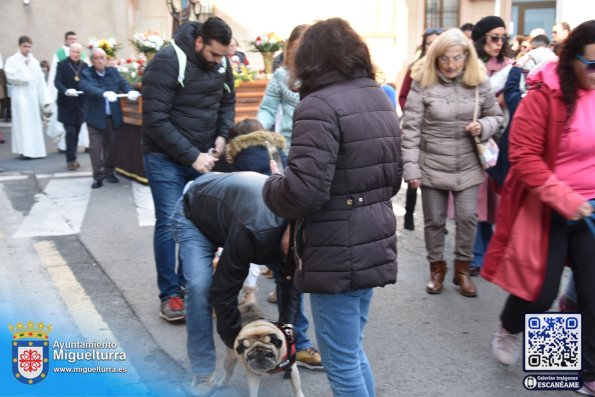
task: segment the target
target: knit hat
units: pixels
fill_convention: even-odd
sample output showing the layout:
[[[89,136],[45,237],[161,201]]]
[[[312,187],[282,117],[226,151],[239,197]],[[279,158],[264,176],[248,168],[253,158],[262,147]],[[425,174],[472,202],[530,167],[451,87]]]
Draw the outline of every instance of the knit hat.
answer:
[[[502,27],[506,28],[504,21],[500,17],[496,16],[488,16],[483,18],[475,24],[472,33],[472,40],[475,41],[479,40],[482,37],[488,32],[496,28]]]

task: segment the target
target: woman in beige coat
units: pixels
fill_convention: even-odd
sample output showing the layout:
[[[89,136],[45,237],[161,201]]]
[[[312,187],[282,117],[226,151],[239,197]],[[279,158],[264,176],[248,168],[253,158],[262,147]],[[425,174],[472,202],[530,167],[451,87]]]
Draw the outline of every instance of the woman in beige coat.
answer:
[[[473,257],[473,245],[476,232],[477,219],[476,214],[478,186],[484,179],[484,173],[477,156],[473,137],[478,136],[482,140],[486,140],[496,132],[502,119],[502,113],[491,90],[483,63],[479,61],[475,50],[466,37],[459,29],[451,29],[439,36],[430,48],[426,56],[416,63],[412,72],[413,84],[407,99],[403,121],[403,141],[402,146],[405,180],[413,187],[421,187],[424,218],[424,234],[431,276],[425,290],[431,294],[441,293],[447,267],[444,257],[445,226],[449,191],[454,196],[456,230],[455,239],[455,272],[453,280],[462,295],[474,298],[477,294],[477,290],[469,275],[469,264]],[[475,107],[479,107],[478,118],[474,121]]]

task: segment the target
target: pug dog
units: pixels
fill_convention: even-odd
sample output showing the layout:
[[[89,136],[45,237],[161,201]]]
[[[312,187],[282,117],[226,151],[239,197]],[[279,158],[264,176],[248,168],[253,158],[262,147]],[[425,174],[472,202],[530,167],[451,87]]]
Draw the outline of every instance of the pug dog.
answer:
[[[219,383],[219,388],[227,385],[233,373],[236,364],[238,360],[243,364],[247,371],[248,384],[250,397],[257,397],[261,378],[279,372],[286,372],[286,367],[290,366],[290,379],[295,397],[304,397],[301,387],[299,372],[295,360],[291,362],[289,357],[293,335],[293,330],[290,326],[286,326],[264,319],[258,307],[253,303],[246,303],[239,307],[242,318],[242,328],[235,340],[233,349],[227,349],[224,361],[225,374]]]

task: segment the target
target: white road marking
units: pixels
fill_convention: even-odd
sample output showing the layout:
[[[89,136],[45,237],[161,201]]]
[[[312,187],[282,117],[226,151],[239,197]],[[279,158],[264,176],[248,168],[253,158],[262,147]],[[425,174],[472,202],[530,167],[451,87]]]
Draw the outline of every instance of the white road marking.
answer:
[[[80,228],[82,224],[91,192],[91,178],[57,179],[49,182],[44,192],[36,195],[36,202],[15,234],[13,238],[27,238],[41,236],[56,236],[76,234],[80,232]]]
[[[114,342],[120,345],[110,328],[101,315],[96,309],[94,304],[84,289],[78,281],[70,268],[52,241],[38,241],[33,246],[51,278],[54,286],[62,299],[81,334],[88,341],[105,341]],[[127,362],[127,381],[139,388],[144,389],[140,382],[138,374],[130,362]]]
[[[146,186],[139,183],[133,182],[132,187],[134,198],[137,214],[139,226],[155,226],[155,213],[154,204],[149,186]]]
[[[59,178],[63,178],[84,177],[91,177],[93,172],[89,171],[80,171],[78,172],[69,172],[50,174],[36,174],[36,178],[40,179]]]
[[[0,176],[0,182],[16,180],[20,180],[28,178],[28,176],[24,175],[11,175],[7,176]]]
[[[90,298],[77,280],[72,271],[52,241],[40,241],[33,244],[34,248],[52,279],[53,283],[81,333],[84,337],[90,340],[100,340],[115,341],[116,339],[110,329],[96,309]]]

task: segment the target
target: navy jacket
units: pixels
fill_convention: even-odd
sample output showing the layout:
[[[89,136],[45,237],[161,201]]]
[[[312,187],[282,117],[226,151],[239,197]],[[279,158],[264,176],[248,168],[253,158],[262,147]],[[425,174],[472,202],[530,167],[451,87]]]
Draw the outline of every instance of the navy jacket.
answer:
[[[122,77],[117,69],[113,67],[106,67],[104,77],[99,76],[94,67],[90,67],[85,70],[80,86],[84,93],[86,101],[85,120],[90,127],[100,130],[107,129],[106,100],[103,96],[104,92],[111,91],[118,93],[127,93],[132,90],[127,81]],[[109,103],[111,112],[113,128],[118,128],[123,122],[121,107],[119,101]]]
[[[267,177],[253,172],[223,173],[211,172],[198,177],[183,196],[186,217],[215,245],[223,248],[218,267],[212,279],[209,298],[217,316],[217,330],[226,346],[232,348],[235,339],[241,328],[241,322],[237,301],[238,294],[249,271],[250,263],[277,263],[282,260],[281,239],[286,226],[286,221],[272,213],[266,206],[262,198],[262,189]]]
[[[228,130],[233,125],[235,116],[235,96],[233,72],[229,62],[224,66],[219,64],[207,69],[202,69],[194,49],[196,36],[202,30],[202,22],[187,22],[176,31],[173,37],[176,44],[186,55],[187,61],[183,82],[178,81],[179,67],[178,58],[172,44],[162,48],[147,66],[143,75],[142,93],[143,97],[143,121],[142,136],[144,153],[161,153],[186,166],[191,166],[201,152],[206,152],[212,147],[217,136],[227,137]]]
[[[54,84],[58,91],[57,105],[58,109],[58,121],[64,124],[79,125],[83,123],[84,119],[85,98],[84,94],[77,97],[69,97],[64,94],[67,89],[74,89],[79,91],[83,71],[87,69],[88,65],[84,61],[80,60],[78,64],[74,64],[69,57],[61,61],[57,65],[56,74]],[[79,81],[75,80],[76,70],[79,70]]]
[[[510,169],[510,164],[508,156],[509,150],[509,134],[510,128],[516,109],[522,98],[522,92],[520,87],[522,71],[519,67],[512,67],[509,73],[504,89],[504,97],[509,113],[509,122],[498,143],[499,151],[497,162],[495,166],[486,170],[486,171],[495,181],[500,189],[503,185]]]

